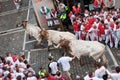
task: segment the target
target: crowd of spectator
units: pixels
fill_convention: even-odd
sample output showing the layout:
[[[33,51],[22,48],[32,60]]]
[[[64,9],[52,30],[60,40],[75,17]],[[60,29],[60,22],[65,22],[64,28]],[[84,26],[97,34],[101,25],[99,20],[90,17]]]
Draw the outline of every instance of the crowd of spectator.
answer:
[[[118,9],[115,10],[109,10],[111,11],[101,10],[101,12],[95,11],[91,11],[85,10],[84,15],[84,17],[83,17],[80,15],[74,15],[76,14],[72,11],[69,15],[70,15],[70,17],[73,27],[73,29],[77,39],[84,40],[98,41],[103,42],[106,44],[109,44],[111,48],[112,47],[118,48],[119,43],[120,39],[120,35],[117,33],[120,33],[120,17],[119,19],[120,14],[120,10]]]
[[[80,75],[73,79],[71,74],[70,71],[70,61],[74,61],[75,57],[76,56],[71,57],[65,56],[65,55],[61,57],[56,61],[54,60],[53,56],[49,56],[48,59],[49,63],[48,65],[48,69],[42,68],[40,68],[40,71],[35,72],[33,68],[32,69],[32,65],[28,63],[27,58],[26,60],[25,55],[18,56],[17,54],[13,54],[11,55],[10,53],[6,53],[6,56],[4,57],[0,57],[0,80],[83,80]],[[89,71],[87,75],[85,77],[84,75],[84,80],[119,80],[120,78],[120,66],[118,66],[115,68],[115,72],[113,73],[110,72],[107,68],[102,65],[100,64],[102,63],[96,63],[95,66],[95,71]],[[59,68],[60,66],[58,65],[61,65],[63,70],[64,74],[59,69],[61,68]]]
[[[63,78],[63,80],[66,80],[66,76],[65,76],[60,73],[62,72],[57,69],[56,71],[54,67],[55,66],[54,63],[56,62],[52,61],[51,63],[52,58],[48,58],[50,62],[50,69],[48,69],[50,71],[47,71],[47,69],[42,68],[39,70],[41,71],[35,72],[31,66],[32,66],[32,65],[28,63],[27,58],[26,60],[25,55],[18,56],[17,54],[12,54],[11,56],[11,53],[6,53],[6,56],[5,57],[1,56],[0,59],[0,80],[59,80]],[[51,68],[51,72],[50,70]]]
[[[69,27],[71,23],[72,27],[77,39],[82,40],[99,41],[104,43],[108,45],[112,48],[113,47],[118,48],[120,40],[120,34],[119,36],[120,30],[120,9],[114,9],[114,5],[107,7],[109,6],[105,6],[105,3],[102,1],[100,5],[103,7],[100,7],[96,1],[98,0],[94,0],[94,5],[95,9],[91,11],[87,10],[87,9],[83,11],[81,8],[81,6],[79,2],[77,5],[73,5],[71,10],[67,8],[69,7],[64,4],[64,3],[57,0],[58,4],[58,9],[57,11],[53,9],[49,10],[49,12],[47,12],[48,8],[45,7],[43,7],[47,9],[42,11],[47,11],[42,13],[43,15],[45,12],[46,17],[52,18],[57,18],[59,14],[59,16],[61,20],[63,25],[66,26],[66,29],[69,30]],[[48,22],[48,26],[52,26],[54,24],[59,24],[59,21],[55,20],[53,21],[55,22],[49,21]]]

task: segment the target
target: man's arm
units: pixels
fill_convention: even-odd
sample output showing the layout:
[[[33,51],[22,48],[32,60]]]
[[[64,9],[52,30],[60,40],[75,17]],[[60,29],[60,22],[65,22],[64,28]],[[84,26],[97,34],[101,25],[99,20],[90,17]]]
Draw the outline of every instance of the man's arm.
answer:
[[[72,60],[76,58],[75,54],[72,58]]]

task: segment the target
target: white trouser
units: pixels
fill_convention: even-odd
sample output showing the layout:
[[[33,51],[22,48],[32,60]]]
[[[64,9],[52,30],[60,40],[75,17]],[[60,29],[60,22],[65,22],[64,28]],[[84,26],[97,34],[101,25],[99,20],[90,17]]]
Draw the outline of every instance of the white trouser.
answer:
[[[48,13],[45,15],[46,19],[51,19],[51,17],[50,13]],[[47,21],[48,26],[52,26],[53,24],[53,22],[51,21]]]
[[[110,47],[113,47],[113,39],[112,41],[113,36],[111,35],[106,35],[105,40],[106,45],[110,40]],[[112,37],[112,38],[111,39],[111,37]]]
[[[75,33],[76,39],[78,39],[79,41],[80,37],[80,31],[76,31]]]
[[[98,36],[95,34],[91,33],[90,36],[91,41],[94,41],[96,37],[97,42],[98,40]]]
[[[99,37],[99,41],[105,40],[105,35],[102,35]]]
[[[120,39],[115,39],[115,47],[118,48],[118,46]]]
[[[120,39],[116,37],[115,37],[114,41],[115,39],[115,48],[118,48],[119,43]]]
[[[19,10],[20,6],[20,4],[19,3],[15,3],[16,9]]]

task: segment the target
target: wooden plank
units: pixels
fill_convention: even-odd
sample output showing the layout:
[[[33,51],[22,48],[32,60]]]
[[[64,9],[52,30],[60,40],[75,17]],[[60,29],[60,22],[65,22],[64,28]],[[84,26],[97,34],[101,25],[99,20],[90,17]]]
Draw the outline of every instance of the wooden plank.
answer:
[[[54,9],[53,1],[51,0],[32,0],[32,3],[34,8],[35,14],[37,18],[38,22],[42,29],[43,28],[48,29],[47,22],[47,21],[44,15],[41,15],[40,12],[41,7],[44,6],[48,7],[50,9]]]

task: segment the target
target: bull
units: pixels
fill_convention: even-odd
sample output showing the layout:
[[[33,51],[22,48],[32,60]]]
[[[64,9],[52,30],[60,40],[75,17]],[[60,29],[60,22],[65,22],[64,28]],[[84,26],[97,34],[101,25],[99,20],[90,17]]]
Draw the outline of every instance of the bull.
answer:
[[[49,49],[51,45],[56,44],[58,44],[62,38],[64,38],[68,40],[76,40],[76,39],[75,35],[69,32],[63,32],[65,31],[60,32],[62,31],[50,30],[46,30],[37,26],[34,25],[30,23],[27,22],[29,21],[21,21],[23,22],[17,25],[22,26],[23,26],[23,27],[26,31],[26,32],[32,36],[37,40],[40,45],[42,40],[42,39],[46,39],[48,42],[48,51],[50,51],[50,49]]]
[[[79,59],[81,59],[81,56],[87,56],[92,57],[97,63],[100,59],[100,56],[101,58],[102,56],[103,64],[107,64],[107,60],[104,53],[105,51],[105,45],[97,41],[91,41],[77,40],[69,40],[63,39],[58,43],[57,48],[61,48],[60,47],[67,49],[71,55],[75,56]]]
[[[58,44],[62,38],[65,38],[67,40],[76,40],[76,39],[75,35],[69,32],[64,32],[53,30],[47,30],[43,29],[41,30],[39,35],[40,39],[46,39],[48,42],[48,50],[49,52],[49,47],[54,44]],[[56,47],[55,45],[54,47]]]
[[[39,44],[41,40],[40,41],[39,34],[39,33],[41,30],[39,26],[36,26],[30,23],[27,22],[29,21],[23,21],[16,26],[23,26],[23,27],[25,30],[29,35],[34,37],[38,42],[38,44]]]

